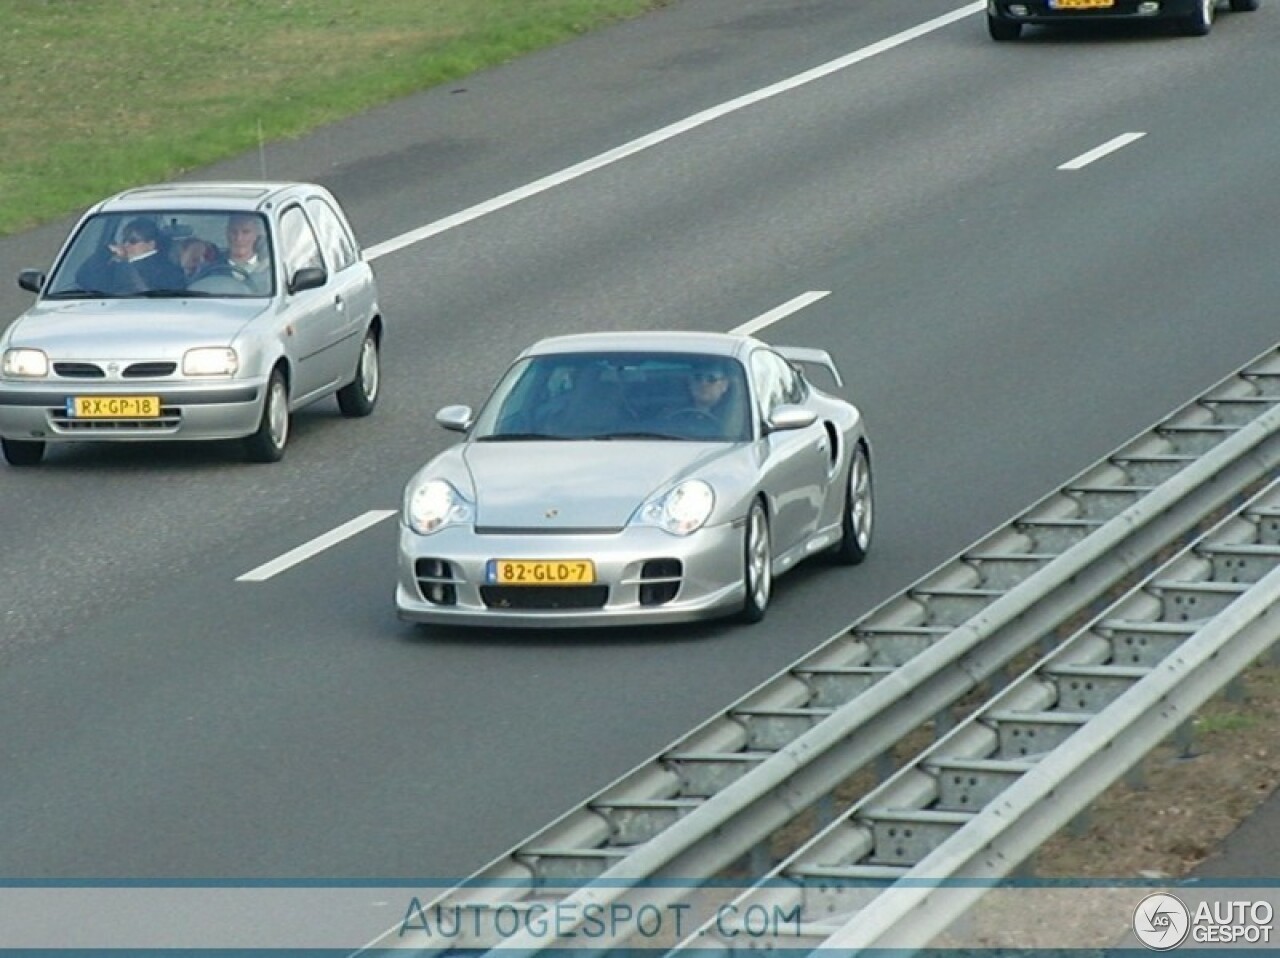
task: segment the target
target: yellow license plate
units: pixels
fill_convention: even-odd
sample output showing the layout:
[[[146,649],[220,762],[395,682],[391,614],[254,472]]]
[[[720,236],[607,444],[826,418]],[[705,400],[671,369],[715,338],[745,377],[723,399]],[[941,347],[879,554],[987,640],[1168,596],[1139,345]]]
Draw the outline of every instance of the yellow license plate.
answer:
[[[74,397],[68,400],[68,415],[74,418],[93,419],[130,419],[155,418],[159,416],[161,409],[160,398],[156,396],[100,396],[96,397]]]
[[[489,561],[488,579],[491,583],[505,585],[551,586],[592,584],[595,580],[594,563],[589,560],[511,560],[500,559]]]
[[[1056,9],[1089,9],[1108,8],[1114,6],[1114,0],[1052,0],[1052,6]]]

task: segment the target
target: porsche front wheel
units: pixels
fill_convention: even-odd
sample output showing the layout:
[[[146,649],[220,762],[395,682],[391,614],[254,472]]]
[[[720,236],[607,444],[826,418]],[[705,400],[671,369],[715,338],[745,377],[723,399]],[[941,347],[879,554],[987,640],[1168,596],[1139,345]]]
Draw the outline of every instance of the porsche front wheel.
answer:
[[[772,592],[771,543],[768,517],[762,503],[756,499],[749,511],[744,532],[744,560],[743,579],[745,595],[739,619],[747,623],[756,623],[764,618]]]

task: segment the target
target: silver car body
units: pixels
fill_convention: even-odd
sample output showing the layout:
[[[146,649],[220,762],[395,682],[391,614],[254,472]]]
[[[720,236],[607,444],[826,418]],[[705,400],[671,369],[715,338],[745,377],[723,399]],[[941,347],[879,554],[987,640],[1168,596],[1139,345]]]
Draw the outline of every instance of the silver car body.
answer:
[[[466,407],[448,407],[437,416],[446,427],[468,431],[464,440],[434,458],[409,481],[400,526],[396,607],[401,618],[415,622],[550,627],[653,623],[710,618],[742,610],[750,587],[746,578],[748,517],[754,503],[762,504],[768,519],[768,574],[778,576],[810,556],[839,546],[850,484],[860,485],[860,548],[867,547],[870,531],[870,443],[858,408],[810,384],[800,368],[823,367],[840,383],[833,363],[823,350],[774,348],[748,336],[709,333],[632,332],[587,334],[543,340],[521,354],[477,417]],[[654,371],[709,358],[740,372],[747,392],[745,432],[732,440],[664,437],[633,417],[631,426],[580,438],[521,439],[494,435],[501,414],[492,411],[517,390],[522,367],[576,357],[617,358],[616,399],[635,408]],[[704,480],[715,494],[709,517],[695,532],[680,535],[638,520],[643,506],[690,479]],[[595,567],[591,585],[495,585],[496,561],[588,561]],[[468,504],[469,518],[423,535],[410,525],[410,504],[415,491],[433,480],[445,480]],[[856,452],[863,475],[850,475]]]
[[[362,344],[371,330],[380,340],[382,323],[375,281],[340,205],[324,187],[304,183],[173,183],[128,190],[89,209],[70,235],[48,275],[27,269],[19,283],[38,293],[36,302],[0,335],[0,356],[29,349],[47,356],[47,376],[16,376],[0,371],[0,438],[36,447],[45,442],[231,438],[248,436],[261,427],[269,377],[275,369],[284,375],[290,412],[352,384],[359,371]],[[213,227],[237,214],[252,214],[266,227],[261,242],[265,265],[260,288],[247,290],[224,275],[191,280],[189,288],[107,295],[81,286],[73,279],[89,253],[117,240],[121,225],[142,216],[160,224],[170,244],[197,234],[217,245],[220,239]],[[230,374],[185,375],[184,362],[189,350],[234,349],[236,370]],[[141,396],[158,398],[159,413],[131,417],[118,399]],[[323,269],[301,288],[290,289],[301,268]],[[77,415],[76,401],[105,400],[78,410],[100,409],[104,416]]]

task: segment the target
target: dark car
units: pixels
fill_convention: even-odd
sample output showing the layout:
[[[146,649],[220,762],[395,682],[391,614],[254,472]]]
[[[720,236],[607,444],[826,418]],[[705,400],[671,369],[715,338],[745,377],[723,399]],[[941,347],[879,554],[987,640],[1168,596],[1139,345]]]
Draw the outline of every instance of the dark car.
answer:
[[[1002,42],[1017,40],[1024,25],[1144,20],[1173,22],[1182,34],[1193,36],[1205,36],[1211,31],[1219,0],[988,0],[987,21],[991,39]],[[1228,0],[1232,11],[1252,11],[1258,8],[1259,0]]]

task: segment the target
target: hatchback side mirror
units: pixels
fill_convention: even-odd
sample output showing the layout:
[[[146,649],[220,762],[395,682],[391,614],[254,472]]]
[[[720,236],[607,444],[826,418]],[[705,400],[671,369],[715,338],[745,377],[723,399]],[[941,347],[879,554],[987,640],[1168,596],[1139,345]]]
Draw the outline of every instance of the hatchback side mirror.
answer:
[[[17,283],[23,289],[35,293],[39,293],[43,289],[46,279],[45,273],[37,269],[24,269],[19,273]]]
[[[290,279],[288,289],[290,293],[295,293],[324,286],[327,282],[327,271],[322,267],[304,267],[297,270]]]

